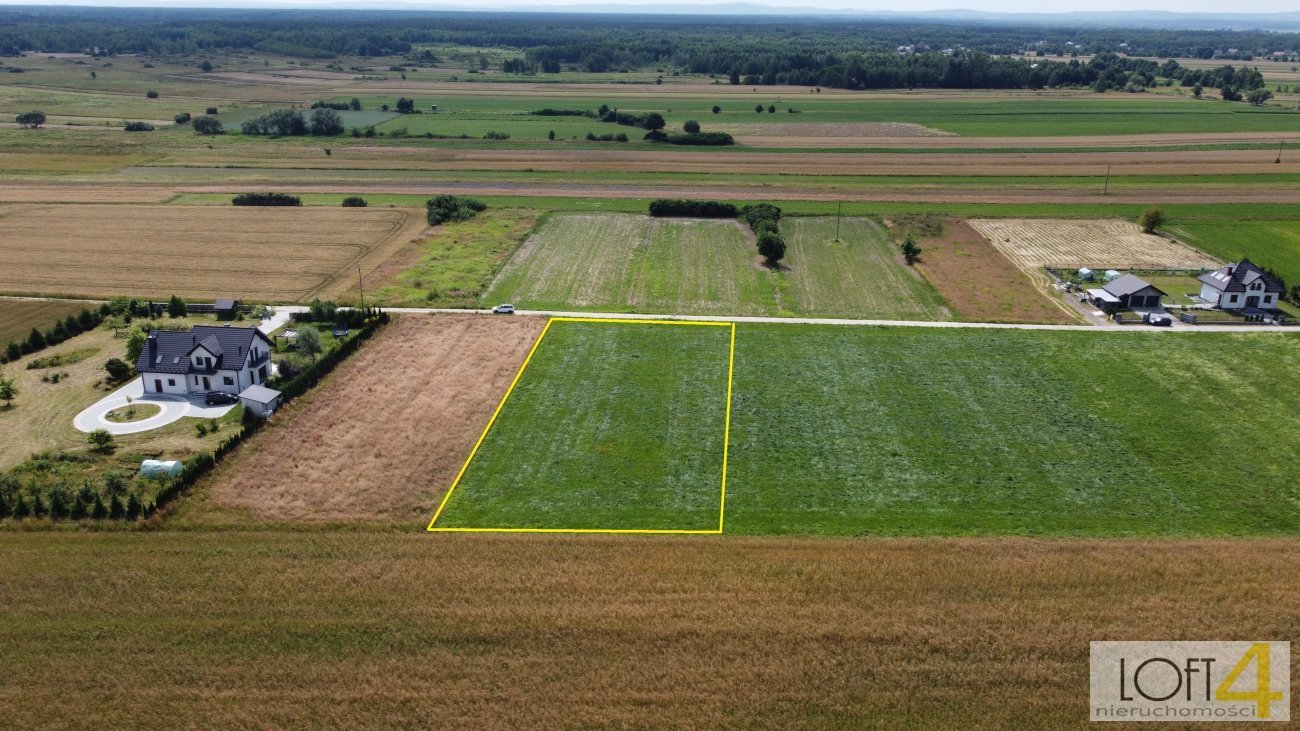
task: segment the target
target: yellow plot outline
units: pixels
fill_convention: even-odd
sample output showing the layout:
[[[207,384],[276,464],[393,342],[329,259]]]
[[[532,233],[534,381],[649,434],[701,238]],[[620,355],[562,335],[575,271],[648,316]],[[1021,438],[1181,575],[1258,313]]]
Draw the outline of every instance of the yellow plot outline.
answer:
[[[599,534],[721,534],[724,529],[727,468],[735,349],[735,322],[571,317],[550,317],[532,346],[510,385],[440,503],[427,528],[428,532],[511,533],[576,533]],[[714,529],[649,529],[549,528],[495,528],[439,527],[435,525],[474,458],[553,323],[558,322],[570,322],[730,327],[730,346],[728,362],[726,408],[724,426],[724,442],[718,527]]]

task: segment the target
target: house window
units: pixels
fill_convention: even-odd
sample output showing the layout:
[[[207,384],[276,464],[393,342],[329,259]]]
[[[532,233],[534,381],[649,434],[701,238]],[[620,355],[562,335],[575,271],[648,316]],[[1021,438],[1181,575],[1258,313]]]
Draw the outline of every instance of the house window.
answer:
[[[1237,295],[1232,295],[1229,300],[1230,302],[1234,303],[1238,300]]]
[[[170,379],[169,377],[168,382],[168,386],[174,387],[176,385],[175,380],[176,379]]]
[[[234,386],[234,378],[227,376],[223,377],[223,381],[224,385],[229,386]]]

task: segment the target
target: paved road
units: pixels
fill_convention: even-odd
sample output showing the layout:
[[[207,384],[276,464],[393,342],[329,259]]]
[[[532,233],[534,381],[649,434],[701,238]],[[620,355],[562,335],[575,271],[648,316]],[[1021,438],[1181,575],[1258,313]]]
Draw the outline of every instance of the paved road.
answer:
[[[696,315],[584,312],[549,310],[517,310],[519,315],[621,319],[633,320],[644,319],[754,323],[800,324],[933,328],[965,328],[1039,330],[1068,330],[1094,332],[1283,332],[1300,333],[1300,326],[1246,325],[1202,325],[1177,328],[1160,328],[1137,324],[1131,325],[1068,325],[927,321],[780,317],[727,316],[700,316]],[[490,310],[423,308],[382,308],[391,313],[475,314],[490,315]]]

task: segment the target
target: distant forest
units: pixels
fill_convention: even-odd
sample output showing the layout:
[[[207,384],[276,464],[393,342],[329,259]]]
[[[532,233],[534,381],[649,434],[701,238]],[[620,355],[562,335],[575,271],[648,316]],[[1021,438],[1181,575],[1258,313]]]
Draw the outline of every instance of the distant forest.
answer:
[[[1205,73],[1123,57],[1115,54],[1169,58],[1251,58],[1280,51],[1295,54],[1297,35],[1265,32],[1041,27],[815,18],[330,11],[275,11],[26,7],[0,9],[0,55],[16,55],[24,51],[196,55],[224,50],[252,50],[305,58],[326,59],[341,56],[406,56],[418,63],[422,46],[435,44],[520,49],[524,57],[508,60],[506,71],[516,73],[605,72],[651,68],[715,76],[725,83],[752,85],[784,84],[855,89],[890,88],[1031,88],[1079,86],[1136,90],[1164,80],[1248,90],[1263,85],[1258,72],[1223,70]],[[1096,54],[1101,58],[1085,64],[1071,57]],[[1005,58],[1011,54],[1029,54],[1029,59]]]

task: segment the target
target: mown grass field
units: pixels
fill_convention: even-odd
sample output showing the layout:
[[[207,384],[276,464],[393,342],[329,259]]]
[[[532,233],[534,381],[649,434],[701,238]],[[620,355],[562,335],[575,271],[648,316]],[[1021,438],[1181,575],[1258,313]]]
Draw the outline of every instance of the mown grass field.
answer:
[[[1187,242],[1225,261],[1237,261],[1243,258],[1249,258],[1258,265],[1275,269],[1291,283],[1300,282],[1300,221],[1261,221],[1244,218],[1240,221],[1216,223],[1187,223],[1176,227],[1177,234]]]
[[[34,326],[43,332],[70,314],[78,314],[82,309],[93,306],[88,303],[32,300],[0,299],[0,349],[12,341],[25,339]]]
[[[509,302],[525,308],[700,314],[826,316],[937,320],[949,318],[943,300],[929,284],[903,264],[884,227],[867,218],[848,218],[841,223],[840,243],[834,242],[834,218],[786,218],[782,225],[790,246],[778,272],[765,267],[756,252],[750,232],[733,221],[647,218],[643,216],[555,214],[547,218],[505,267],[483,300],[490,303]]]
[[[433,528],[715,530],[720,527],[721,487],[728,388],[731,327],[723,325],[600,323],[553,320],[485,439],[434,523]]]
[[[910,320],[949,320],[950,313],[939,294],[912,269],[905,265],[887,229],[876,221],[864,218],[845,218],[840,222],[838,242],[836,238],[836,220],[832,217],[797,217],[783,219],[782,230],[788,245],[787,256],[782,262],[789,285],[782,293],[782,304],[787,310],[809,316],[834,316]]]
[[[1087,718],[1088,640],[1163,637],[1176,625],[1178,638],[1293,637],[1300,608],[1300,569],[1294,540],[1126,541],[749,539],[692,537],[456,536],[418,533],[231,531],[0,533],[0,611],[1,699],[12,727],[156,728],[184,721],[202,727],[335,725],[348,728],[443,727],[505,728],[678,727],[742,728],[1077,728]]]
[[[653,219],[644,216],[600,215],[553,215],[547,218],[504,268],[484,298],[488,303],[510,302],[524,308],[712,314],[772,315],[775,309],[775,284],[769,271],[763,269],[752,243],[736,221]]]

